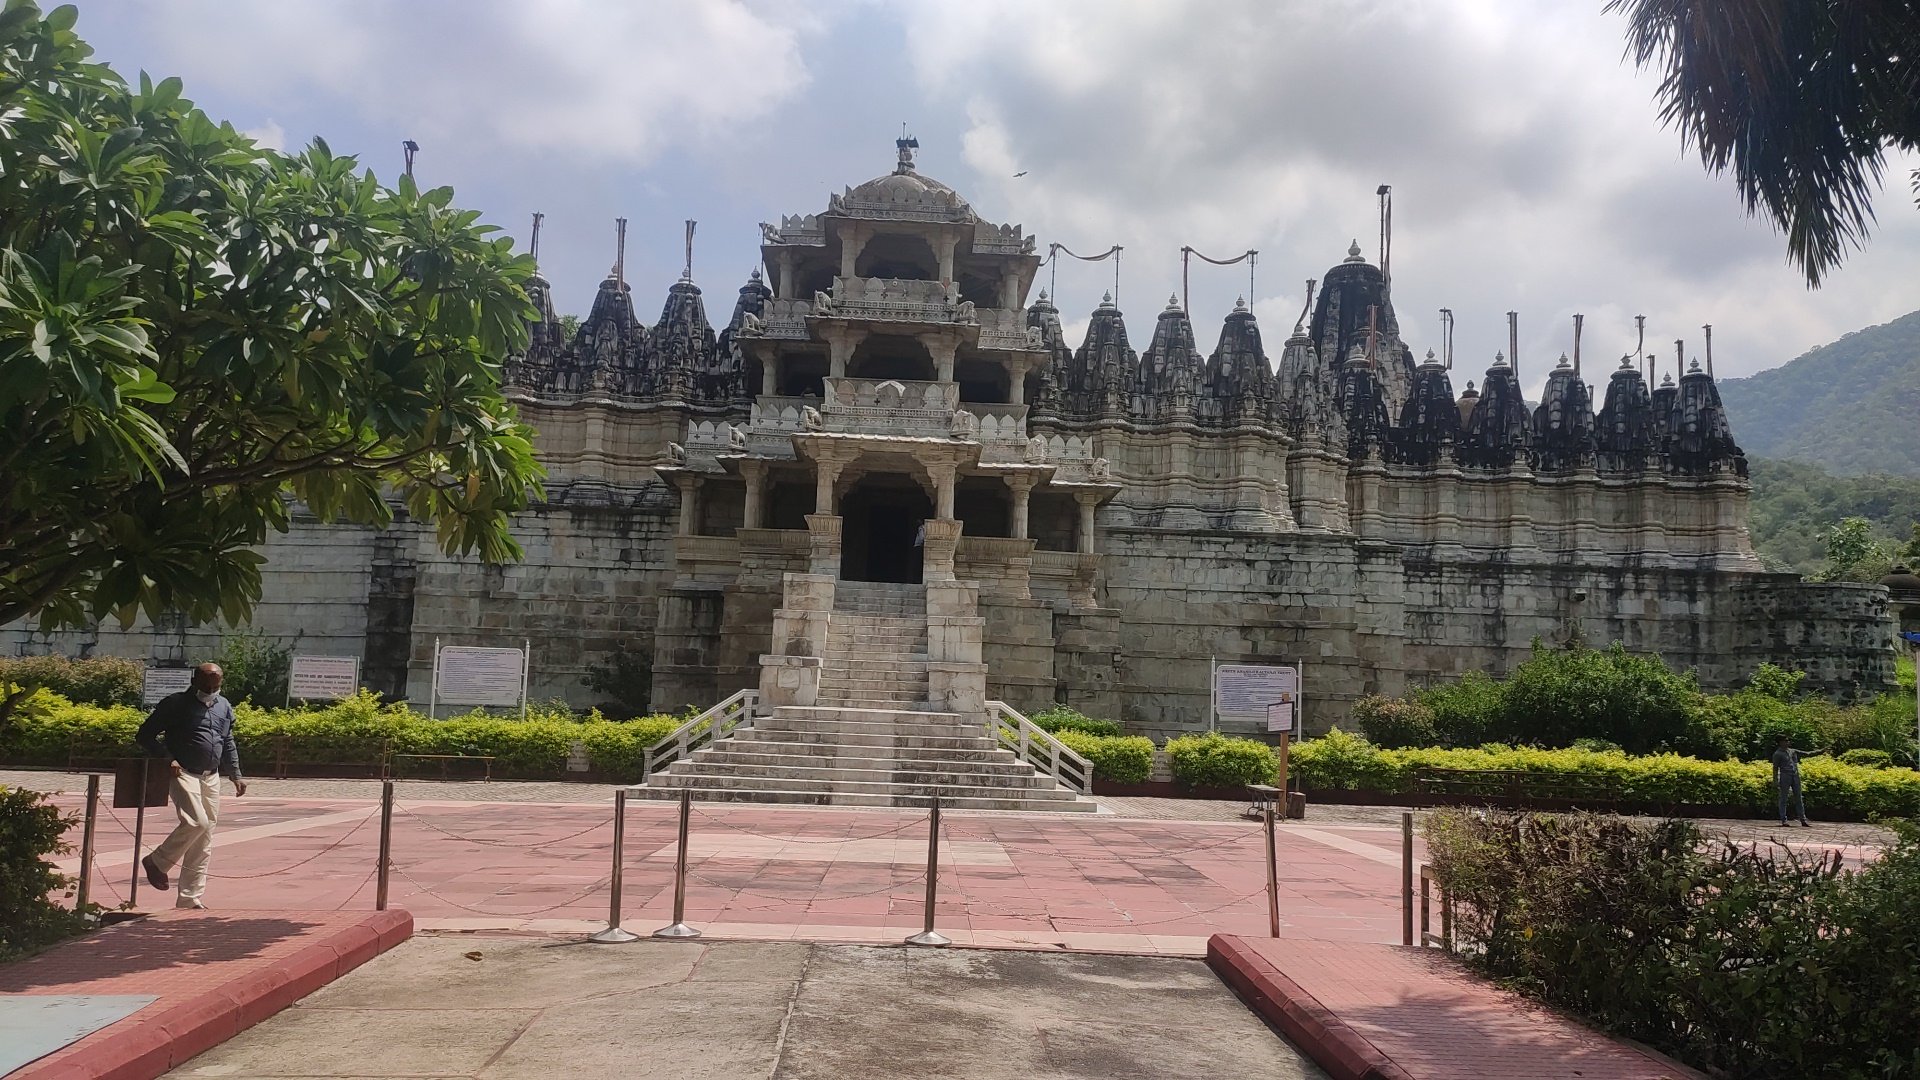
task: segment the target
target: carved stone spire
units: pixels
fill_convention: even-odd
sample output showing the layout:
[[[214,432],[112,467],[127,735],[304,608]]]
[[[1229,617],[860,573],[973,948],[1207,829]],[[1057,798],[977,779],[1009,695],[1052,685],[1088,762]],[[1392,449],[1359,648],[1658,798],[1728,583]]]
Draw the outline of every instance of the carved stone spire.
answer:
[[[1267,421],[1272,415],[1275,392],[1275,375],[1264,350],[1257,320],[1242,297],[1225,320],[1217,346],[1207,361],[1195,410],[1201,422],[1212,424],[1258,423]]]
[[[1373,366],[1368,360],[1364,342],[1355,342],[1350,348],[1348,357],[1338,372],[1339,400],[1347,431],[1347,454],[1354,461],[1380,457],[1392,436],[1388,404]]]
[[[1630,355],[1622,357],[1621,367],[1611,376],[1603,406],[1597,419],[1596,442],[1598,468],[1608,472],[1638,472],[1657,462],[1659,449],[1652,401],[1645,381]]]
[[[1460,413],[1445,366],[1429,350],[1425,362],[1416,369],[1409,398],[1401,410],[1399,423],[1389,447],[1393,459],[1402,463],[1420,466],[1430,466],[1440,463],[1446,453],[1459,442]]]
[[[1109,292],[1092,314],[1082,345],[1074,352],[1060,385],[1061,413],[1064,418],[1084,420],[1125,417],[1128,393],[1140,364],[1140,359],[1129,343],[1122,313]]]
[[[634,380],[644,365],[647,345],[645,327],[634,317],[630,288],[623,283],[617,267],[601,283],[587,318],[580,323],[573,346],[574,360],[587,384],[578,389],[600,389],[623,393],[645,392]]]
[[[1461,464],[1474,467],[1499,470],[1511,467],[1515,460],[1524,460],[1531,445],[1531,418],[1521,391],[1503,354],[1497,353],[1494,364],[1487,371],[1478,400],[1464,427],[1460,451]]]
[[[663,399],[705,404],[722,404],[738,396],[732,383],[741,376],[720,353],[714,332],[707,319],[699,287],[684,277],[672,284],[659,321],[649,333],[648,367],[643,393]]]
[[[1050,419],[1065,415],[1064,388],[1072,374],[1074,355],[1066,344],[1057,309],[1046,291],[1042,290],[1027,312],[1026,324],[1030,335],[1037,330],[1041,346],[1049,354],[1046,366],[1041,372],[1039,394],[1033,402],[1031,415],[1036,419]],[[1074,415],[1070,419],[1086,419],[1085,415]]]
[[[1747,460],[1733,439],[1715,382],[1695,359],[1680,382],[1668,425],[1669,437],[1667,452],[1668,468],[1685,475],[1705,475],[1730,469],[1742,476],[1747,475]]]
[[[1192,327],[1176,296],[1170,296],[1168,306],[1159,316],[1150,345],[1140,358],[1129,401],[1129,416],[1150,422],[1186,418],[1182,413],[1189,409],[1197,394],[1201,375],[1202,362],[1195,348]]]
[[[1593,465],[1595,459],[1594,422],[1590,393],[1568,358],[1563,354],[1556,368],[1550,373],[1541,403],[1534,412],[1534,448],[1538,469],[1549,472],[1567,471]]]
[[[1308,330],[1319,354],[1337,370],[1351,353],[1353,344],[1374,338],[1375,374],[1391,409],[1396,411],[1408,396],[1415,367],[1411,351],[1400,340],[1399,327],[1382,271],[1366,261],[1355,242],[1344,261],[1328,270],[1323,278]]]

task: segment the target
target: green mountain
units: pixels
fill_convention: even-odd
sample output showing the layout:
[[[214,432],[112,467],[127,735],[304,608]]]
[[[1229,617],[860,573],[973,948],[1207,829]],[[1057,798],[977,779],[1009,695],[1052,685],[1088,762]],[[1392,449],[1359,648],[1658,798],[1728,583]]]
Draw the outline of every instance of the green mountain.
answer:
[[[1722,381],[1719,386],[1736,442],[1752,457],[1812,462],[1845,477],[1881,472],[1920,477],[1920,311],[1890,322],[1851,333],[1834,342],[1814,349],[1787,364],[1749,377]]]
[[[1825,546],[1819,535],[1844,519],[1858,517],[1871,521],[1876,537],[1895,546],[1915,538],[1915,526],[1920,523],[1920,478],[1883,474],[1836,476],[1816,465],[1803,462],[1751,458],[1752,495],[1749,507],[1749,525],[1755,549],[1775,568],[1810,574],[1825,567]]]

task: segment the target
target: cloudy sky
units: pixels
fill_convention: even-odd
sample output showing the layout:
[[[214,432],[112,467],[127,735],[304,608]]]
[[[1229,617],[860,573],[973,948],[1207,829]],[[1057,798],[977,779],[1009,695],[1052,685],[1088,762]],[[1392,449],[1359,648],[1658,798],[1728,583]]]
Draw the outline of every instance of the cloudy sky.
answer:
[[[1586,353],[1596,364],[1632,349],[1636,313],[1669,367],[1675,337],[1697,350],[1703,323],[1714,324],[1716,367],[1722,376],[1752,373],[1920,304],[1920,218],[1904,181],[1916,161],[1894,159],[1873,242],[1818,291],[1807,290],[1770,227],[1745,217],[1729,180],[1709,178],[1656,118],[1654,79],[1621,62],[1622,23],[1597,0],[1161,0],[776,3],[553,0],[308,0],[82,0],[80,30],[122,74],[180,75],[201,107],[283,148],[320,136],[388,178],[399,171],[402,139],[419,141],[418,178],[447,185],[525,244],[530,214],[545,212],[541,260],[561,310],[583,314],[613,258],[613,218],[629,217],[628,275],[646,318],[680,270],[682,220],[699,220],[695,272],[720,320],[758,255],[758,221],[823,209],[828,192],[889,171],[902,122],[921,140],[920,169],[957,187],[983,215],[1086,252],[1124,244],[1120,299],[1139,347],[1179,279],[1182,244],[1219,256],[1260,249],[1252,301],[1274,339],[1293,325],[1307,280],[1341,259],[1352,237],[1377,258],[1376,186],[1393,185],[1395,305],[1416,352],[1437,344],[1439,307],[1457,312],[1457,363],[1476,375],[1506,342],[1505,311],[1521,312],[1523,372],[1534,385],[1571,341],[1571,314],[1586,314]],[[1248,281],[1244,268],[1195,268],[1192,306],[1205,344]],[[1062,312],[1078,324],[1112,282],[1111,264],[1060,267]]]

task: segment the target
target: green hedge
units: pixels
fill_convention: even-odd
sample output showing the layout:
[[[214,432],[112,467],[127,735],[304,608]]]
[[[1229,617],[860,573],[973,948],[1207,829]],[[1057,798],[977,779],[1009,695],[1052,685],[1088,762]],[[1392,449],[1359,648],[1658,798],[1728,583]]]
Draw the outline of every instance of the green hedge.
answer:
[[[1776,805],[1769,762],[1710,761],[1673,754],[1630,756],[1620,751],[1548,750],[1494,746],[1470,749],[1383,749],[1337,729],[1322,737],[1297,744],[1291,748],[1290,769],[1304,787],[1373,791],[1385,794],[1412,794],[1419,771],[1427,768],[1520,770],[1548,777],[1576,776],[1608,780],[1625,800],[1735,806],[1770,814]],[[1920,773],[1910,769],[1855,766],[1818,756],[1802,763],[1803,792],[1809,812],[1853,816],[1920,816]]]
[[[71,881],[58,873],[46,857],[64,854],[70,849],[61,839],[68,820],[39,793],[0,787],[0,960],[5,960],[85,930],[82,914],[61,906],[53,895],[70,887]]]
[[[1920,1000],[1920,922],[1920,830],[1895,821],[1896,841],[1858,870],[1843,869],[1839,859],[1705,842],[1696,826],[1684,821],[1643,822],[1612,815],[1522,815],[1446,810],[1428,817],[1426,835],[1435,875],[1455,909],[1453,924],[1467,962],[1525,993],[1582,1014],[1606,1029],[1654,1045],[1716,1075],[1764,1080],[1850,1080],[1920,1076],[1920,1025],[1915,1024],[1915,1003]]]
[[[492,755],[495,777],[538,779],[563,779],[572,742],[584,743],[594,772],[617,780],[639,781],[644,751],[680,725],[678,717],[652,716],[624,722],[604,720],[596,711],[580,717],[557,711],[535,710],[528,719],[470,714],[435,721],[400,704],[382,704],[376,695],[366,692],[324,708],[281,710],[240,705],[236,710],[236,736],[244,772],[267,772],[283,746],[289,763],[373,763],[388,743],[395,753]],[[0,762],[58,767],[74,757],[103,758],[136,754],[134,735],[145,714],[137,708],[76,705],[43,691],[12,727],[0,733]]]
[[[1031,722],[1045,731],[1056,734],[1067,731],[1077,732],[1089,735],[1113,737],[1124,735],[1121,726],[1114,721],[1092,718],[1066,705],[1057,705],[1030,716]]]
[[[1151,739],[1143,736],[1101,736],[1070,729],[1061,729],[1055,735],[1061,742],[1090,761],[1097,779],[1119,783],[1144,783],[1151,774],[1154,745]]]
[[[1165,748],[1169,755],[1175,780],[1188,786],[1221,788],[1240,787],[1255,783],[1273,784],[1278,776],[1277,760],[1271,747],[1257,740],[1234,738],[1211,732],[1206,734],[1178,737],[1168,741]]]

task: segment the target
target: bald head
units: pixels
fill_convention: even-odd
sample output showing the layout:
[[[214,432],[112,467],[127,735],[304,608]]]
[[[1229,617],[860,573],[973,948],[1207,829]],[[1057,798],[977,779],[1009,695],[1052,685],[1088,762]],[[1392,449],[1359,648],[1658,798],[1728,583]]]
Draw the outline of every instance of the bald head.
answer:
[[[208,693],[218,692],[222,684],[224,674],[220,666],[214,663],[209,662],[201,664],[196,668],[192,677],[192,685],[197,690]]]

